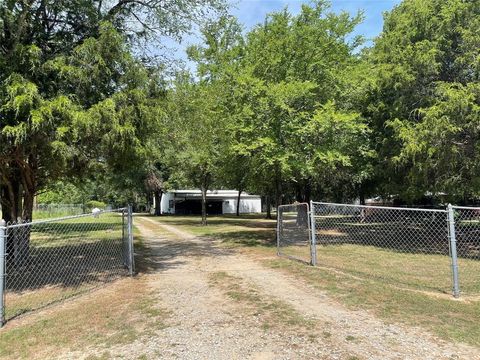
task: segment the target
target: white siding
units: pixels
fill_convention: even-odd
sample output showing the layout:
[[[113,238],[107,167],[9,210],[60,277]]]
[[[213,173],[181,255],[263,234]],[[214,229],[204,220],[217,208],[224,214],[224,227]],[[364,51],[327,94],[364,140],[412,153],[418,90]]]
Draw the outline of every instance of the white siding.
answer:
[[[240,202],[240,210],[239,208],[240,213],[261,213],[261,198],[250,198],[242,199],[241,197]],[[223,214],[236,214],[237,199],[228,199],[223,202]]]
[[[215,196],[214,200],[222,200],[222,210],[223,214],[235,214],[236,212],[237,197],[235,196],[237,192],[233,190],[224,190],[220,191],[207,193],[207,202],[210,197]],[[261,200],[260,196],[253,196],[243,193],[240,202],[240,213],[261,213]],[[161,200],[161,214],[175,214],[175,191],[164,193]],[[188,191],[184,190],[178,192],[182,198],[187,194],[193,194],[194,198],[200,200],[200,192],[197,190]]]
[[[174,204],[174,198],[175,194],[172,192],[168,192],[163,194],[161,201],[161,214],[174,214],[175,210],[174,205],[171,208],[172,203]]]

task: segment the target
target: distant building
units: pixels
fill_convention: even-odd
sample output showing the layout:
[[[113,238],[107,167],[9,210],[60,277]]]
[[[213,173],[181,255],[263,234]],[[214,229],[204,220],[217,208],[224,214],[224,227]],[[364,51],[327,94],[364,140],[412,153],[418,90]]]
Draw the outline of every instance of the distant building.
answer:
[[[168,214],[187,215],[196,214],[201,214],[201,190],[173,190],[163,194],[161,201],[161,214]],[[212,191],[207,191],[207,215],[235,214],[236,210],[238,195],[238,191],[234,190],[216,190]],[[261,213],[261,196],[242,193],[240,200],[240,213]]]

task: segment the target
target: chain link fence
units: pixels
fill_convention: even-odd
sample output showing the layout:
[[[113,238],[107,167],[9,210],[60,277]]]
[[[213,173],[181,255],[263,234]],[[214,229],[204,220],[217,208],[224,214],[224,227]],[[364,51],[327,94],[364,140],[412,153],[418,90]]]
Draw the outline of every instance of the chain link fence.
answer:
[[[297,203],[299,204],[284,205],[278,206],[277,217],[277,251],[278,255],[310,263],[311,259],[310,223],[309,218],[309,205],[306,203]]]
[[[450,206],[446,209],[428,209],[354,205],[316,202],[310,202],[310,241],[305,240],[305,228],[297,229],[296,224],[298,217],[297,205],[287,205],[280,208],[277,228],[278,252],[305,260],[314,265],[335,269],[343,273],[356,277],[377,279],[395,286],[434,292],[452,293],[457,297],[461,294],[480,294],[480,208]]]
[[[50,218],[67,216],[80,215],[86,213],[86,206],[81,204],[35,204],[33,208],[33,219],[46,219]]]
[[[6,321],[26,312],[38,309],[59,301],[82,293],[126,275],[132,275],[134,270],[133,252],[132,215],[131,207],[88,214],[16,224],[0,224],[0,326]]]

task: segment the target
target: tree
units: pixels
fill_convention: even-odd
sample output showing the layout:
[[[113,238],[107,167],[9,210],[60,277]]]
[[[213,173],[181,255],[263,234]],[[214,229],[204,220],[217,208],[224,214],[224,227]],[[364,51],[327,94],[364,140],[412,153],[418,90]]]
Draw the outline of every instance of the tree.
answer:
[[[385,193],[396,194],[410,201],[421,198],[427,191],[435,194],[446,192],[453,198],[469,199],[478,193],[478,136],[477,125],[480,100],[479,93],[480,66],[478,61],[480,38],[478,30],[480,23],[480,4],[476,1],[438,0],[426,2],[417,0],[410,0],[401,3],[386,15],[383,31],[367,58],[374,65],[375,80],[368,89],[363,114],[369,119],[380,161],[377,168]]]
[[[219,162],[225,146],[225,119],[221,116],[222,112],[219,108],[221,94],[218,88],[214,88],[211,84],[204,82],[195,83],[188,73],[183,73],[178,77],[174,88],[170,94],[168,113],[170,117],[169,123],[172,127],[170,131],[170,140],[175,153],[171,155],[170,165],[172,169],[174,181],[180,184],[191,185],[201,190],[202,198],[202,225],[207,225],[207,203],[206,198],[207,192],[219,175]]]
[[[321,0],[310,5],[303,5],[300,15],[293,16],[286,10],[270,14],[262,25],[255,27],[247,36],[244,53],[232,90],[236,94],[238,118],[234,122],[237,126],[239,151],[249,153],[255,168],[256,182],[264,185],[263,193],[268,198],[274,193],[276,206],[280,205],[288,192],[294,192],[296,200],[308,202],[313,190],[319,191],[330,189],[337,193],[346,193],[338,184],[347,182],[345,171],[350,175],[349,188],[357,186],[356,182],[363,182],[366,177],[356,176],[357,171],[365,171],[356,167],[354,159],[364,159],[364,164],[371,155],[368,143],[367,129],[362,118],[354,108],[349,89],[352,82],[350,75],[360,61],[353,53],[362,40],[357,37],[348,42],[347,37],[362,18],[361,14],[351,17],[345,13],[338,14],[329,13],[327,4]],[[346,132],[343,139],[342,126]],[[361,151],[355,152],[355,145]]]
[[[127,42],[138,44],[140,40],[147,40],[160,35],[179,36],[190,28],[192,21],[201,21],[207,17],[210,10],[222,12],[226,4],[220,0],[207,0],[192,2],[186,0],[150,1],[121,0],[117,2],[89,1],[62,1],[44,0],[20,1],[8,0],[0,3],[0,194],[4,218],[8,221],[30,220],[34,195],[50,182],[82,172],[92,158],[98,158],[97,133],[101,125],[91,126],[90,116],[101,122],[105,118],[115,121],[103,123],[104,142],[108,142],[108,134],[115,136],[108,127],[117,124],[121,134],[115,134],[124,139],[135,132],[134,123],[107,115],[110,110],[117,116],[124,115],[118,108],[139,98],[142,89],[134,89],[147,78],[141,74],[141,64],[132,58]]]
[[[350,188],[359,188],[370,174],[369,160],[372,155],[368,144],[368,130],[361,116],[355,110],[349,89],[352,82],[348,74],[361,62],[352,54],[361,42],[359,36],[347,42],[348,36],[362,19],[361,13],[351,18],[347,13],[335,14],[329,13],[327,3],[318,0],[310,6],[304,5],[299,16],[293,16],[286,10],[269,14],[263,25],[258,25],[243,38],[241,28],[233,17],[225,17],[203,29],[204,45],[189,48],[189,54],[199,65],[199,78],[215,85],[222,91],[224,118],[228,118],[228,136],[230,140],[222,167],[223,185],[235,186],[240,194],[246,187],[263,195],[267,202],[267,217],[273,197],[277,207],[293,192],[299,201],[310,201],[313,185],[324,192],[351,194]]]

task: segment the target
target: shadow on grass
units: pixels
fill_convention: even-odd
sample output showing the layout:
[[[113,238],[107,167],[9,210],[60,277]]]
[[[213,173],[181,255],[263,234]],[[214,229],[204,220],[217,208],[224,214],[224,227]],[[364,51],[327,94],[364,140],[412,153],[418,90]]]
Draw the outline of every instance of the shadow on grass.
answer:
[[[266,220],[262,214],[248,214],[237,217],[234,215],[223,215],[207,217],[208,225],[213,226],[235,226],[253,228],[269,228],[274,229],[277,223],[273,220]],[[167,215],[155,216],[151,215],[152,219],[158,219],[163,221],[167,224],[174,226],[201,226],[201,218],[196,215]]]
[[[10,319],[24,312],[34,310],[109,282],[127,274],[126,263],[127,248],[123,239],[121,218],[112,218],[113,222],[92,219],[75,222],[63,221],[10,227],[7,232],[7,248],[5,287],[7,317]]]
[[[69,288],[83,285],[109,281],[113,278],[126,273],[124,262],[123,241],[119,239],[106,239],[89,242],[81,242],[50,246],[36,246],[31,244],[28,250],[29,253],[22,265],[18,265],[11,261],[7,261],[6,291],[18,293],[46,287],[58,287]]]
[[[78,236],[78,234],[90,231],[97,231],[116,230],[121,229],[122,225],[120,217],[118,223],[98,222],[93,221],[91,222],[74,222],[70,223],[66,222],[55,222],[49,223],[35,224],[30,227],[34,232],[39,233],[56,234],[60,236],[69,235]]]
[[[355,245],[373,246],[403,253],[449,256],[450,252],[448,230],[444,220],[426,223],[418,222],[406,222],[394,221],[379,223],[361,223],[352,218],[345,217],[341,219],[322,221],[317,220],[316,233],[317,244],[323,246],[348,244]],[[480,237],[473,236],[463,229],[459,229],[457,233],[457,253],[459,257],[471,259],[480,260]]]
[[[216,240],[223,242],[221,243],[236,245],[250,247],[256,247],[260,246],[269,247],[276,247],[275,233],[271,231],[228,231],[230,232],[209,235],[206,239],[210,238]]]

